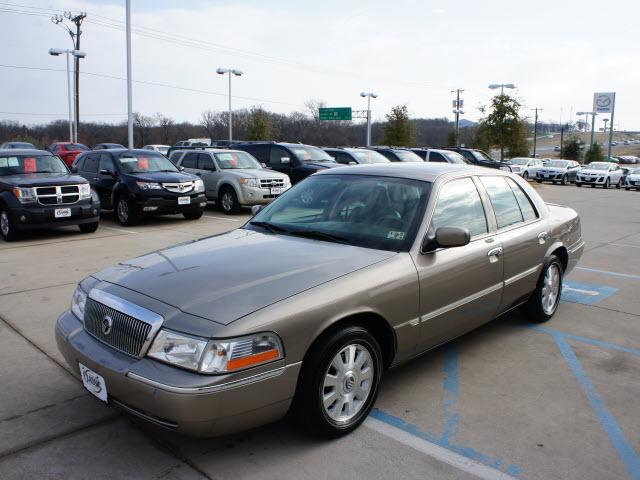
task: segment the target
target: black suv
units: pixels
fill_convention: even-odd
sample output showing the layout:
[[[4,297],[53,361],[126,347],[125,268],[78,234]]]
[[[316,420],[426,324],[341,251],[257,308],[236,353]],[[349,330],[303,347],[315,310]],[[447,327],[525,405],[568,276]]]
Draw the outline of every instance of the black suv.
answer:
[[[380,146],[371,146],[370,149],[379,153],[383,155],[388,159],[393,162],[421,162],[424,160],[415,153],[408,149],[400,147]]]
[[[83,233],[95,232],[98,227],[100,206],[97,196],[93,195],[89,184],[84,178],[72,175],[62,160],[49,152],[35,149],[0,150],[0,234],[7,241],[15,240],[21,230],[77,225]]]
[[[485,151],[475,149],[460,147],[443,147],[444,149],[454,151],[462,155],[466,159],[475,165],[508,171],[512,171],[511,167],[505,162],[492,159]]]
[[[195,176],[181,171],[165,157],[159,153],[148,150],[109,149],[85,152],[75,160],[72,169],[90,182],[92,189],[98,194],[103,209],[115,210],[117,221],[126,226],[137,224],[145,215],[172,214],[182,213],[186,219],[199,219],[202,215],[207,203],[202,180]]]
[[[248,142],[235,144],[230,148],[246,151],[269,168],[287,174],[293,185],[312,174],[324,169],[343,166],[336,162],[323,150],[317,147],[303,144],[267,142]]]

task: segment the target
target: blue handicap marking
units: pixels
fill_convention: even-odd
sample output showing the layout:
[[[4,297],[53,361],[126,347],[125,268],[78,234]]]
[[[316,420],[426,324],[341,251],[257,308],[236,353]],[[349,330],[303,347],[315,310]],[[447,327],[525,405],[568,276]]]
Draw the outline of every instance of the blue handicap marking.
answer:
[[[561,298],[563,301],[588,305],[593,305],[616,293],[618,289],[613,287],[565,280],[563,283],[562,297]]]

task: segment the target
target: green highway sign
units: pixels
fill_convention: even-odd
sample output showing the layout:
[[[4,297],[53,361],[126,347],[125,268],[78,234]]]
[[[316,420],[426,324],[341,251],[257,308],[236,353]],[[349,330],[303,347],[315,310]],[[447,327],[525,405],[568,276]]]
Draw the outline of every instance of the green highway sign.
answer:
[[[334,107],[332,108],[319,108],[319,120],[352,120],[352,107]]]

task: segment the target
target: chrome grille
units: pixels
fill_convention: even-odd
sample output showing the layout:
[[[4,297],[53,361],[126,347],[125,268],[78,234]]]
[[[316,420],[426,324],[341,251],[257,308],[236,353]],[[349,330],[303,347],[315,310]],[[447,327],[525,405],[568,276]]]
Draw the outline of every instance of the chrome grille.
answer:
[[[41,205],[63,205],[76,203],[80,199],[79,185],[67,185],[63,186],[57,186],[35,187],[36,198]]]
[[[285,183],[285,179],[283,178],[274,178],[270,179],[260,179],[260,188],[280,187],[284,187]]]
[[[163,188],[170,192],[177,193],[187,193],[191,192],[194,188],[194,182],[181,182],[179,183],[162,183]]]
[[[89,297],[86,302],[84,319],[85,325],[85,330],[97,339],[106,344],[126,354],[138,357],[143,353],[142,350],[152,328],[152,325],[100,303]],[[103,331],[103,320],[106,316],[110,317],[112,321],[111,330],[107,335]]]

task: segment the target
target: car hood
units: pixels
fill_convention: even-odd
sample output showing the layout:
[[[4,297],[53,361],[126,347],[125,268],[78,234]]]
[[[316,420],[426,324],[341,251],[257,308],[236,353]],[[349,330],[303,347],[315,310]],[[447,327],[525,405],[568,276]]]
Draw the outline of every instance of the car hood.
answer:
[[[538,171],[541,173],[566,173],[567,169],[566,168],[554,167],[543,167]]]
[[[201,317],[226,325],[252,312],[321,284],[396,255],[396,253],[282,235],[267,234],[240,229],[228,233],[191,242],[151,253],[106,269],[94,275],[97,279],[119,285],[168,304],[186,313]]]
[[[339,167],[344,166],[344,165],[337,162],[329,161],[321,162],[323,161],[309,161],[305,162],[302,162],[303,165],[317,169],[326,169]]]
[[[71,174],[47,173],[39,173],[35,174],[16,175],[2,176],[0,178],[0,182],[4,182],[13,185],[23,187],[34,187],[60,185],[71,185],[87,183],[87,180],[79,176]]]
[[[228,169],[223,171],[224,173],[229,174],[236,176],[240,178],[260,178],[264,179],[271,178],[284,178],[288,175],[268,169]]]
[[[598,175],[606,175],[608,172],[604,170],[586,169],[581,169],[580,172],[581,174]]]
[[[183,172],[152,172],[150,173],[125,173],[125,175],[139,181],[143,181],[163,183],[173,183],[193,181],[198,178],[197,176]]]
[[[627,174],[627,179],[631,180],[632,181],[636,181],[640,180],[640,174],[629,174],[628,176]]]

